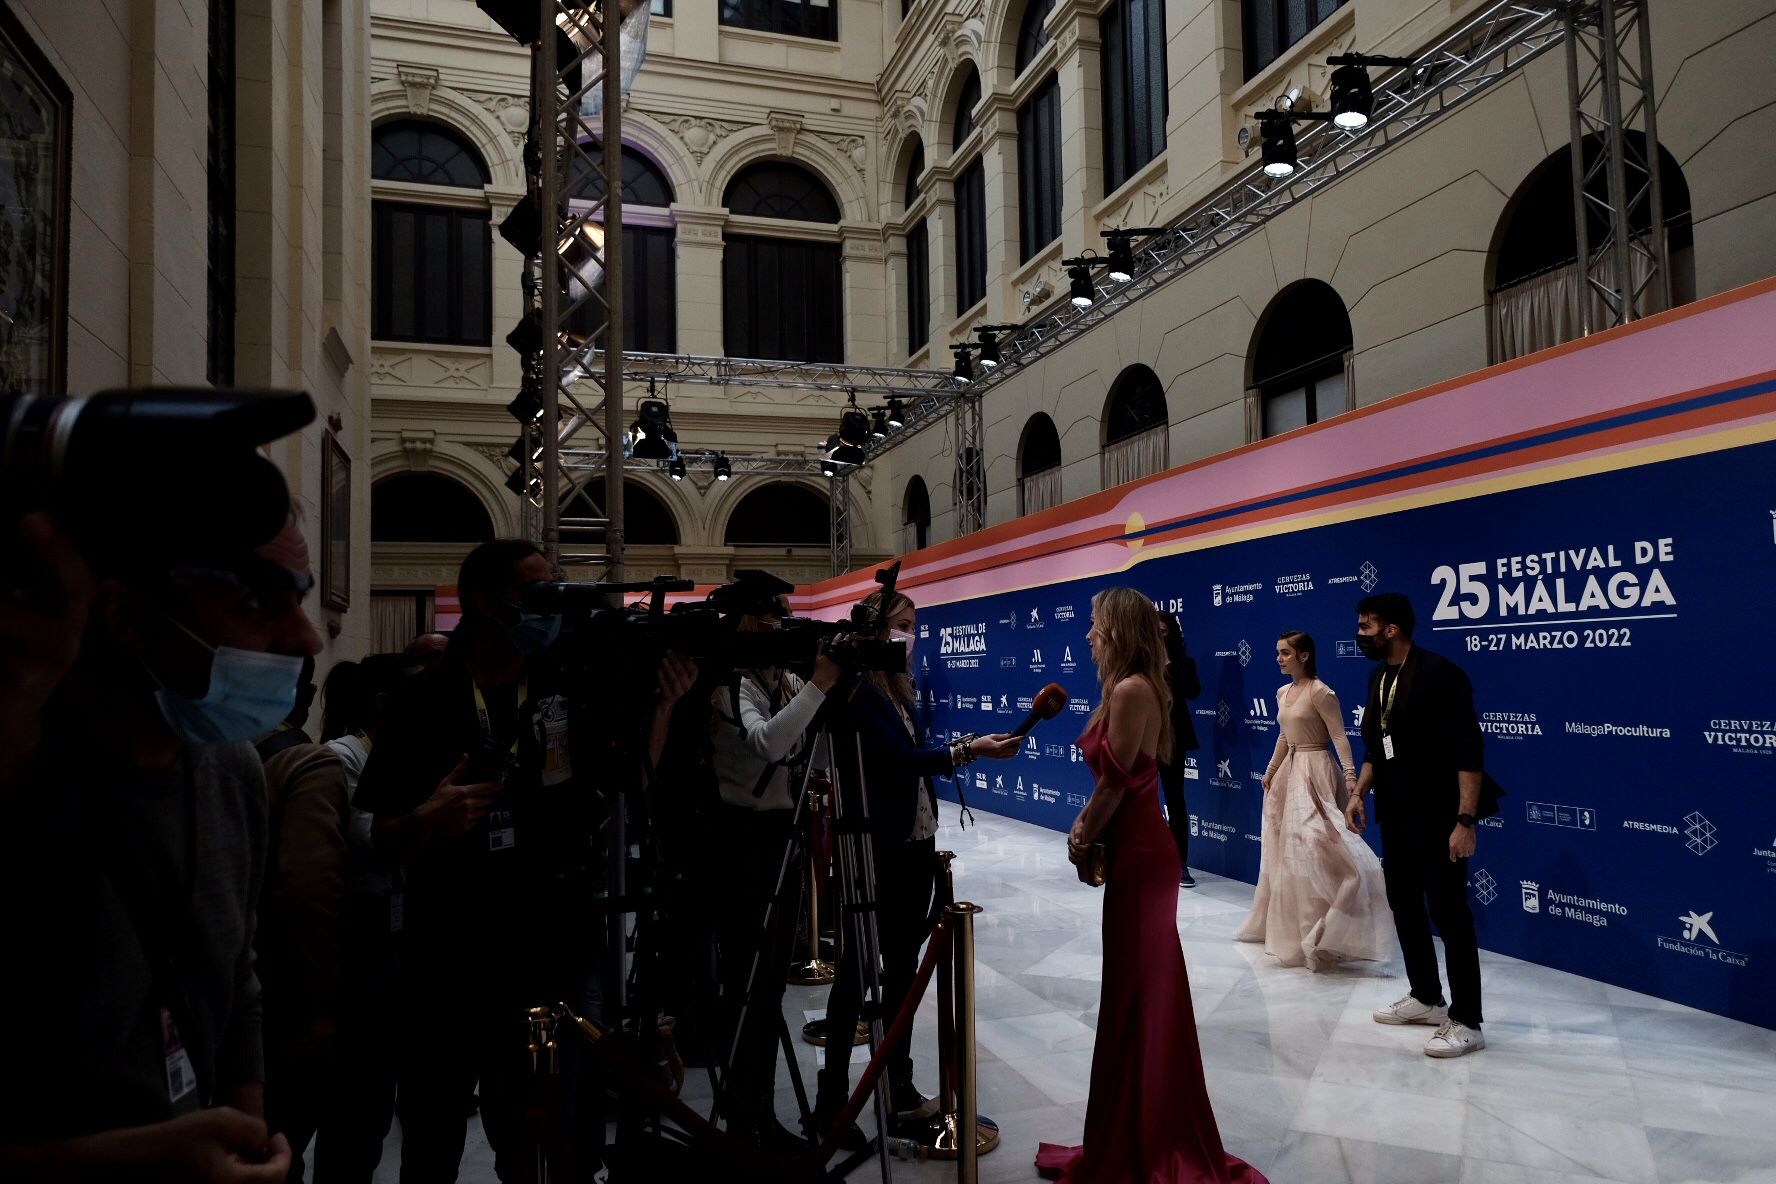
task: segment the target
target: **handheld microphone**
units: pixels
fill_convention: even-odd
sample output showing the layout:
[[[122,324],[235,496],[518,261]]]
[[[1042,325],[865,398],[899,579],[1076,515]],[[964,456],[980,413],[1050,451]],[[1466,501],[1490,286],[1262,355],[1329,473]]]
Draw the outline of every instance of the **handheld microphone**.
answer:
[[[1032,710],[1012,734],[1019,737],[1027,735],[1039,721],[1051,719],[1058,715],[1068,702],[1070,696],[1059,684],[1050,683],[1041,690],[1034,700]]]

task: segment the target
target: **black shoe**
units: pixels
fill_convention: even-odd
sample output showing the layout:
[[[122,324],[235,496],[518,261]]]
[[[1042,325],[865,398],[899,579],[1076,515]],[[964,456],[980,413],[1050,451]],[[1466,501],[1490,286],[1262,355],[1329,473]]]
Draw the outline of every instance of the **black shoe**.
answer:
[[[868,1146],[869,1141],[857,1124],[853,1122],[839,1132],[836,1145],[839,1150],[847,1152],[861,1150]],[[809,1129],[808,1142],[818,1145],[838,1114],[837,1109],[827,1114],[817,1110],[809,1118]],[[802,1144],[802,1149],[806,1150],[806,1144]]]
[[[910,1085],[890,1090],[891,1103],[890,1120],[905,1123],[923,1123],[936,1116],[939,1104],[938,1099],[922,1095],[915,1087]]]
[[[1180,887],[1193,888],[1197,886],[1194,878],[1186,868],[1181,872],[1180,883]]]
[[[793,1157],[805,1154],[809,1149],[808,1141],[789,1130],[779,1121],[773,1118],[760,1133],[760,1143],[766,1150]]]

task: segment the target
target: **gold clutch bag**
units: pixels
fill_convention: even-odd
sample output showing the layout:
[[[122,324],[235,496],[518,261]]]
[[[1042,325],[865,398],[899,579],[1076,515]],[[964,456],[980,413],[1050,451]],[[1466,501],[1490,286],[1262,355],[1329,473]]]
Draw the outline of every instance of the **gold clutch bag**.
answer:
[[[1088,844],[1085,854],[1075,865],[1080,882],[1091,887],[1103,886],[1107,878],[1108,866],[1108,853],[1105,844],[1098,842]]]

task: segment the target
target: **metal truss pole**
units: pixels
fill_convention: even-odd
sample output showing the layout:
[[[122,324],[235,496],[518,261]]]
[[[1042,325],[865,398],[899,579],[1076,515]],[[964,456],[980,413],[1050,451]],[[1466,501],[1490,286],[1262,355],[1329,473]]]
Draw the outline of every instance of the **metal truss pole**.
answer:
[[[965,535],[980,529],[985,523],[985,501],[982,398],[976,396],[961,400],[956,412],[956,453],[957,463],[954,499],[957,535]]]
[[[832,477],[829,504],[829,543],[831,574],[837,576],[848,572],[851,566],[852,506],[849,470],[842,470]]]
[[[560,70],[553,31],[556,26],[556,0],[540,0],[539,35],[533,50],[533,113],[540,155],[538,210],[541,226],[539,314],[543,413],[540,428],[543,446],[542,469],[541,543],[550,565],[559,567],[560,468],[558,449],[553,442],[560,422],[559,339],[557,328],[561,318],[561,275],[557,253],[561,155],[556,143],[559,115]]]
[[[1663,213],[1650,42],[1645,0],[1601,0],[1568,4],[1563,12],[1571,117],[1571,161],[1577,266],[1581,269],[1580,322],[1585,334],[1618,325],[1670,304],[1669,273]],[[1632,220],[1636,208],[1647,210],[1649,225],[1645,238],[1636,235]],[[1639,130],[1638,141],[1628,134]],[[1587,154],[1587,141],[1596,146]]]
[[[601,0],[600,45],[603,52],[603,142],[600,160],[605,180],[604,273],[606,312],[604,335],[604,394],[606,462],[605,496],[607,580],[623,581],[625,545],[623,420],[624,414],[624,240],[622,216],[623,187],[621,11],[617,0]]]

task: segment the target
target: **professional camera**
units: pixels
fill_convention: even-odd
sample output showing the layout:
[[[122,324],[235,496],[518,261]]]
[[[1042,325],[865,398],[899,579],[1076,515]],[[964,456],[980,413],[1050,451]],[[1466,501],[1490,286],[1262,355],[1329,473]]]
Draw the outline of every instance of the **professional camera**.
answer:
[[[62,528],[90,562],[101,567],[126,564],[137,556],[161,557],[249,550],[278,534],[291,508],[286,485],[277,468],[257,450],[313,421],[316,408],[306,393],[169,388],[105,392],[85,398],[0,394],[0,538],[10,534],[20,516],[34,510],[52,510]],[[128,523],[119,520],[119,506],[127,501]]]

